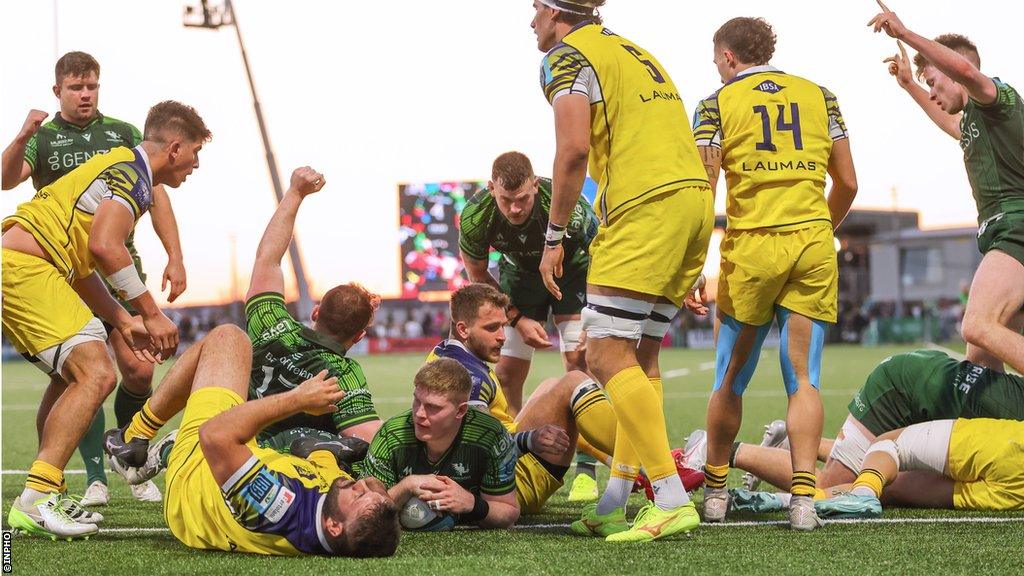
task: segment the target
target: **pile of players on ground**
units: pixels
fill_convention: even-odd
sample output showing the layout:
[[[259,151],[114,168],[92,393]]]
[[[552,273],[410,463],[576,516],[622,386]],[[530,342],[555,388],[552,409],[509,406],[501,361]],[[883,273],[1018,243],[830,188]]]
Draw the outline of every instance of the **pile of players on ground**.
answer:
[[[835,439],[821,438],[820,363],[826,325],[835,321],[838,272],[832,234],[851,207],[857,188],[846,128],[836,97],[825,88],[770,67],[775,35],[764,19],[733,18],[715,33],[714,52],[724,86],[699,104],[692,132],[674,84],[653,56],[601,26],[597,0],[536,0],[534,27],[544,57],[544,91],[554,108],[558,144],[553,181],[537,177],[527,156],[511,151],[495,159],[488,189],[469,200],[460,218],[460,251],[472,283],[451,295],[451,330],[412,378],[412,407],[381,422],[362,368],[345,353],[366,334],[380,300],[355,283],[327,290],[306,325],[286,309],[282,265],[301,203],[326,185],[325,176],[308,167],[297,169],[258,247],[246,301],[247,334],[232,326],[217,327],[178,358],[151,397],[152,365],[175,353],[178,330],[158,309],[127,246],[135,222],[151,208],[171,261],[164,275],[175,297],[185,286],[176,229],[163,186],[178,187],[198,165],[197,154],[211,134],[194,109],[172,101],[152,107],[143,132],[97,113],[98,63],[80,52],[62,58],[55,72],[62,113],[50,123],[36,110],[3,158],[5,189],[32,176],[39,193],[4,221],[3,326],[16,348],[53,378],[41,411],[40,450],[7,518],[12,528],[52,538],[89,537],[103,517],[67,495],[63,471],[74,448],[96,449],[87,431],[115,380],[103,318],[124,380],[114,403],[119,425],[101,438],[112,465],[146,499],[155,499],[151,478],[166,468],[165,518],[173,535],[189,547],[271,554],[391,555],[405,529],[504,528],[542,509],[577,460],[569,501],[586,503],[570,531],[615,542],[662,539],[726,517],[729,510],[788,511],[791,528],[814,531],[827,518],[881,516],[882,504],[992,510],[1024,508],[1024,379],[1003,373],[1003,362],[1024,370],[1024,181],[1024,106],[1012,87],[978,73],[977,49],[961,35],[927,40],[908,30],[885,6],[871,24],[919,50],[916,62],[932,96],[913,80],[905,51],[889,59],[891,73],[938,125],[963,142],[979,208],[981,261],[963,323],[969,359],[958,362],[942,352],[922,350],[885,359],[871,372]],[[712,192],[722,169],[727,175],[729,226],[722,244],[717,313],[717,369],[705,430],[690,434],[683,449],[669,450],[657,353],[678,310],[706,315],[702,270],[714,221]],[[789,403],[788,420],[770,423],[760,446],[735,442],[745,392],[773,318],[781,331],[780,361]],[[566,374],[543,381],[524,404],[522,393],[534,350],[552,346],[544,327],[550,318],[558,329]],[[595,206],[578,197],[588,160],[600,190]],[[651,500],[630,521],[625,506],[635,489]],[[105,479],[90,483],[89,503],[106,502]],[[181,428],[154,442],[164,424],[181,412]],[[725,486],[733,467],[747,471],[740,489]],[[596,464],[608,465],[611,476],[599,497]],[[498,281],[488,271],[489,250],[501,252]],[[703,484],[702,518],[688,495]],[[765,480],[783,492],[754,491]],[[834,183],[825,195],[826,171]]]

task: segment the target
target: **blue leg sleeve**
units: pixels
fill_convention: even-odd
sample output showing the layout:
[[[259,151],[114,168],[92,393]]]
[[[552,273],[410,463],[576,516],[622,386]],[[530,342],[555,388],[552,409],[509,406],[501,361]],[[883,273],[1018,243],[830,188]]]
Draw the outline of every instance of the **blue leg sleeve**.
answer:
[[[716,348],[716,378],[713,391],[719,390],[723,384],[742,328],[746,325],[723,313]],[[755,370],[763,343],[771,326],[770,322],[757,328],[755,340],[747,357],[731,386],[734,393],[738,396],[742,396]]]
[[[798,381],[796,373],[789,356],[789,336],[788,331],[791,312],[783,307],[776,307],[777,315],[777,321],[780,327],[780,362],[786,391],[789,396],[795,394],[798,388]],[[811,335],[808,353],[808,375],[811,386],[820,390],[820,378],[821,360],[827,326],[825,321],[811,319]]]

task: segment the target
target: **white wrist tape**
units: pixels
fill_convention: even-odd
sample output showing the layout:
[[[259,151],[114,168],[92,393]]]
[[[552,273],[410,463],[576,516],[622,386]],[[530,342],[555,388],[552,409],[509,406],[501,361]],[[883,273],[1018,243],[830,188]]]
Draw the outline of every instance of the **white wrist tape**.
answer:
[[[147,290],[138,273],[133,265],[129,265],[106,277],[109,284],[115,291],[121,299],[128,301],[135,299]]]

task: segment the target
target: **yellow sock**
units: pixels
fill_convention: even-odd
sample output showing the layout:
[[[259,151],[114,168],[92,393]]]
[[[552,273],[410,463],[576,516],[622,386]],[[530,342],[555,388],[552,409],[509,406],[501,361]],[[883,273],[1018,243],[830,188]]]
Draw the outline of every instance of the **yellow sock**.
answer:
[[[725,488],[730,468],[729,464],[717,465],[705,464],[704,468],[705,478],[705,485],[710,488]]]
[[[641,464],[636,452],[633,447],[626,432],[622,427],[621,424],[617,424],[612,463],[610,470],[611,476],[634,481],[639,474]]]
[[[592,445],[581,435],[577,435],[577,452],[589,455],[604,464],[610,467],[612,462],[612,456],[608,453],[603,452]]]
[[[805,496],[814,497],[816,493],[816,475],[812,472],[794,471],[792,478],[790,493],[794,496]]]
[[[150,407],[151,400],[147,400],[142,409],[133,416],[131,421],[124,433],[124,440],[127,442],[135,438],[143,438],[147,440],[152,440],[160,429],[166,422],[155,415]]]
[[[824,490],[816,487],[815,492],[813,499],[816,501],[821,500],[827,499],[831,496]]]
[[[592,382],[586,382],[574,391],[570,408],[581,438],[599,451],[605,454],[611,453],[615,448],[617,423],[614,411],[607,398],[598,386]]]
[[[860,487],[864,487],[870,490],[876,497],[880,497],[884,484],[884,478],[880,472],[874,469],[863,469],[853,484],[853,489]]]
[[[64,483],[64,475],[62,470],[50,464],[40,460],[35,460],[30,467],[28,477],[25,486],[29,489],[44,493],[48,493],[59,492]]]
[[[618,435],[624,432],[636,453],[651,483],[677,473],[675,463],[671,455],[662,405],[655,387],[640,366],[632,366],[613,376],[605,385],[605,392],[611,403],[618,421],[617,442]]]

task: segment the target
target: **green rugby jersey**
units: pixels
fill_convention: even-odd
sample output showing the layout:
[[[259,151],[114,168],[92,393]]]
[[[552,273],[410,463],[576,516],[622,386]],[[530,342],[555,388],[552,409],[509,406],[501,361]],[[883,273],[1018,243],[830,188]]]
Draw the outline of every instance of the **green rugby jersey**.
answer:
[[[253,359],[248,398],[253,399],[289,391],[326,369],[331,377],[337,377],[339,387],[347,393],[338,404],[338,412],[317,416],[299,414],[275,423],[261,431],[257,439],[264,443],[277,434],[295,428],[301,427],[336,433],[358,424],[379,419],[372,402],[372,397],[360,365],[354,360],[344,356],[346,351],[336,342],[297,322],[288,312],[282,295],[277,293],[263,293],[254,296],[247,301],[245,309],[248,335],[253,345]]]
[[[367,456],[358,468],[360,477],[374,476],[390,488],[407,476],[417,474],[432,474],[448,476],[469,492],[496,496],[511,493],[515,488],[515,471],[518,455],[514,442],[502,424],[495,418],[481,411],[471,409],[466,414],[451,447],[436,464],[429,461],[425,444],[416,439],[411,409],[386,421],[371,442]]]
[[[964,152],[964,161],[977,206],[980,223],[1002,212],[1024,211],[1024,105],[1018,92],[997,78],[993,78],[997,91],[996,101],[985,106],[969,98],[961,120],[962,135],[960,145]]]
[[[967,361],[958,361],[938,350],[917,350],[913,352],[892,356],[878,365],[849,405],[849,412],[876,435],[917,423],[941,419],[970,418],[990,418],[1016,420],[1024,420],[1024,378],[994,371]]]
[[[489,190],[481,190],[468,201],[460,216],[460,249],[469,257],[478,260],[486,260],[490,246],[504,255],[500,266],[503,271],[508,265],[519,271],[538,273],[540,263],[544,248],[550,210],[552,192],[550,179],[541,178],[531,214],[523,224],[518,226],[512,225],[501,213],[494,198]],[[581,196],[570,217],[563,242],[565,274],[580,269],[585,270],[589,264],[589,246],[597,232],[599,222],[589,202]]]

